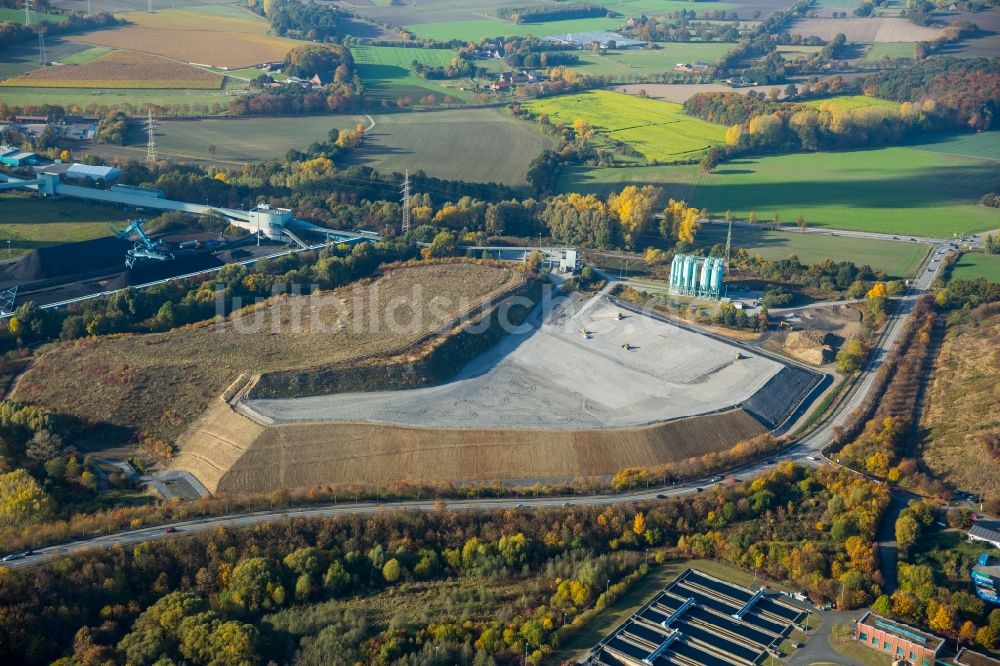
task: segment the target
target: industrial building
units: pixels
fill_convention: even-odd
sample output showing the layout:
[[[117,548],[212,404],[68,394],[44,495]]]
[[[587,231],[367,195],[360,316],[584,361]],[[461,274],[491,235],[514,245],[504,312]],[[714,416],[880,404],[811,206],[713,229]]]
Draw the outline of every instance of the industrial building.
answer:
[[[957,666],[1000,666],[1000,660],[982,654],[963,647],[957,654],[953,662]]]
[[[761,589],[755,591],[725,581],[694,569],[688,569],[592,649],[580,663],[595,666],[728,666],[760,664],[768,659],[796,625],[801,625],[809,612]]]
[[[21,150],[7,146],[0,146],[0,164],[16,168],[36,163],[36,153]]]
[[[975,587],[977,595],[983,600],[995,605],[1000,605],[1000,566],[995,562],[990,564],[991,556],[987,553],[981,553],[976,564],[972,569],[970,576]]]
[[[976,541],[981,541],[991,545],[992,547],[1000,549],[1000,521],[994,520],[977,520],[968,531],[968,539]]]
[[[855,625],[855,640],[874,650],[878,650],[895,660],[902,660],[914,666],[932,666],[944,644],[944,639],[903,624],[894,622],[868,611]]]
[[[716,300],[720,298],[724,274],[724,262],[722,258],[703,257],[681,254],[674,256],[671,266],[669,284],[669,293],[673,294],[708,298]]]

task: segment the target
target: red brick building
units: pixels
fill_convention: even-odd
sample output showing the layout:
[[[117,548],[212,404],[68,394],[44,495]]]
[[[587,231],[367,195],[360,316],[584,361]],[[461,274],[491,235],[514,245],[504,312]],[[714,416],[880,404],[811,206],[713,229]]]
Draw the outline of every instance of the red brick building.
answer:
[[[944,639],[911,627],[868,612],[857,623],[855,629],[855,639],[870,648],[882,652],[894,660],[903,660],[914,666],[932,666],[944,643]]]

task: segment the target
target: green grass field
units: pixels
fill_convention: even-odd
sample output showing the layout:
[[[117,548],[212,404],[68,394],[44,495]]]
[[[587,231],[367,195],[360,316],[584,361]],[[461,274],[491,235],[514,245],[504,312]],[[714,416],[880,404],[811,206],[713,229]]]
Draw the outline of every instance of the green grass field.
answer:
[[[65,106],[76,105],[83,109],[89,105],[122,107],[127,104],[140,109],[149,104],[163,105],[198,104],[209,106],[216,103],[221,105],[224,113],[232,97],[220,90],[192,89],[117,89],[4,87],[2,91],[2,100],[11,105],[40,104],[51,104]],[[235,82],[237,87],[246,87],[246,82]],[[226,79],[226,87],[230,86],[230,80]]]
[[[419,38],[447,41],[453,40],[476,41],[486,37],[533,35],[539,37],[578,32],[619,29],[627,18],[643,15],[665,14],[676,11],[692,10],[691,3],[680,0],[623,0],[608,6],[620,16],[591,18],[516,24],[486,15],[487,8],[481,8],[474,5],[462,7],[462,3],[448,3],[448,8],[421,7],[425,14],[418,23],[407,20],[406,8],[401,8],[395,12],[380,12],[379,16],[399,25]],[[700,14],[710,10],[725,10],[737,8],[738,4],[726,2],[703,2],[693,9]]]
[[[752,255],[758,255],[769,260],[779,260],[794,255],[807,265],[826,258],[838,261],[851,261],[860,266],[867,264],[894,277],[906,277],[914,274],[929,250],[929,246],[905,241],[875,240],[788,231],[776,231],[759,228],[733,226],[733,246],[745,248]],[[708,248],[715,244],[724,244],[726,240],[727,226],[723,224],[703,225],[696,239],[697,246]]]
[[[850,110],[862,108],[887,108],[898,109],[900,105],[895,102],[878,98],[861,95],[845,95],[834,97],[810,100],[804,103],[806,106],[817,108],[826,107],[841,110]]]
[[[70,55],[61,59],[60,62],[65,65],[83,65],[98,59],[113,52],[115,50],[109,47],[97,46],[88,48],[83,51]]]
[[[607,191],[610,183],[649,183],[664,187],[668,194],[720,214],[731,209],[739,220],[754,210],[760,220],[771,220],[777,212],[785,223],[792,223],[800,213],[810,226],[904,234],[917,234],[950,238],[953,233],[971,233],[1000,227],[1000,211],[976,205],[983,193],[1000,189],[1000,172],[994,162],[912,148],[896,147],[868,151],[798,154],[731,161],[720,166],[713,174],[702,174],[696,165],[650,167],[626,170],[610,169],[568,169],[559,186],[563,190]],[[625,171],[621,176],[606,172]]]
[[[912,148],[960,156],[996,161],[1000,161],[1000,130],[987,132],[951,134],[937,134],[924,137],[917,143],[911,144]]]
[[[159,152],[165,155],[201,159],[216,159],[222,161],[260,161],[282,158],[290,148],[304,148],[314,142],[326,140],[328,132],[332,129],[354,128],[358,123],[368,124],[364,116],[344,115],[328,115],[324,116],[311,116],[275,121],[265,118],[223,119],[207,119],[195,121],[180,121],[162,120],[157,133],[157,147]],[[214,156],[210,153],[209,146],[215,146]]]
[[[532,125],[516,119],[497,109],[470,109],[373,115],[376,126],[367,136],[364,146],[349,155],[346,163],[364,165],[388,172],[422,170],[430,176],[476,182],[499,182],[514,186],[524,185],[529,162],[552,142]],[[331,128],[353,128],[359,123],[369,125],[364,115],[323,115],[289,119],[253,118],[227,120],[211,119],[196,121],[161,121],[157,139],[160,154],[195,159],[241,162],[282,158],[290,148],[304,148],[313,142],[324,140]],[[210,154],[208,148],[215,145],[215,155]]]
[[[0,22],[11,22],[24,25],[25,20],[25,13],[22,9],[4,8],[0,8]],[[33,25],[40,21],[48,23],[61,23],[67,20],[65,17],[59,15],[42,13],[32,10],[30,12],[31,24]]]
[[[126,219],[124,212],[118,209],[72,200],[49,201],[31,196],[4,194],[0,196],[0,250],[0,257],[7,257],[7,240],[11,241],[11,255],[18,255],[39,247],[61,243],[82,241],[110,235],[109,225]]]
[[[494,38],[500,36],[524,36],[531,35],[542,37],[573,32],[617,29],[622,22],[618,19],[611,19],[603,17],[539,23],[516,24],[498,19],[486,17],[479,19],[474,19],[405,25],[403,28],[419,39],[428,39],[442,41],[459,40],[477,42],[484,38]]]
[[[449,95],[459,98],[465,97],[457,86],[446,85],[441,81],[427,80],[417,75],[411,67],[414,60],[428,66],[448,66],[455,53],[448,49],[428,49],[360,45],[350,48],[369,95],[376,98],[386,98],[397,99],[408,96],[415,101],[432,94],[437,96],[440,102],[444,95]]]
[[[863,58],[866,61],[878,61],[885,57],[894,58],[914,58],[916,42],[885,42],[872,44],[870,48]]]
[[[984,278],[990,281],[1000,283],[1000,255],[993,255],[982,253],[963,253],[954,266],[951,275],[951,279],[973,279]]]
[[[657,43],[658,49],[635,49],[611,51],[604,55],[583,51],[577,53],[581,62],[571,67],[574,71],[593,76],[611,76],[617,81],[627,81],[636,80],[657,74],[671,71],[676,64],[701,62],[711,64],[718,62],[736,44],[715,42],[709,43],[688,42],[690,43]]]
[[[579,118],[587,121],[600,133],[629,145],[650,160],[671,161],[696,157],[713,145],[722,144],[726,128],[684,115],[681,105],[606,91],[591,91],[585,93],[541,99],[526,103],[526,107],[537,115],[547,114],[552,122],[561,121],[569,125]]]
[[[350,163],[370,166],[384,172],[423,171],[433,177],[479,182],[495,182],[516,186],[525,185],[528,164],[544,149],[552,146],[552,141],[533,126],[496,109],[485,108],[376,115],[376,124],[366,148],[351,154]]]

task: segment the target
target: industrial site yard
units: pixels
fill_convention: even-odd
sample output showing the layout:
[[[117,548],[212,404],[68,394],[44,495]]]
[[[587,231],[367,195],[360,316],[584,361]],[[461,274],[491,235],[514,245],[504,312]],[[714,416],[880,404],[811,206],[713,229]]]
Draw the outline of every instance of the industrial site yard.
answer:
[[[603,294],[591,298],[575,293],[538,306],[523,326],[471,361],[450,380],[431,387],[391,391],[351,392],[300,398],[258,399],[253,397],[255,377],[243,377],[214,402],[181,438],[172,468],[192,473],[212,492],[251,492],[329,484],[365,484],[471,482],[532,483],[536,481],[610,475],[626,467],[653,467],[726,451],[777,426],[814,385],[816,375],[700,334],[617,307]]]
[[[602,297],[588,301],[578,294],[560,300],[545,317],[543,326],[514,334],[467,366],[454,381],[438,386],[408,390],[342,394],[289,399],[245,401],[244,406],[272,422],[332,420],[443,428],[537,428],[572,429],[632,427],[715,411],[747,400],[784,367],[780,363],[753,354],[738,354],[735,347],[663,322],[626,312],[619,321],[620,309]]]

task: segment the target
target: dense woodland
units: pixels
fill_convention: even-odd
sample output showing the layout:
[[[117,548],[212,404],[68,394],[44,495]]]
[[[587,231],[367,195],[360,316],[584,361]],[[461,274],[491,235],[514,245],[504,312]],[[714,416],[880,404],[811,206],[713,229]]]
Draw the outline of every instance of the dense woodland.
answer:
[[[646,550],[651,567],[675,557],[715,558],[807,590],[813,598],[855,608],[878,597],[881,582],[873,539],[878,520],[888,503],[887,488],[830,468],[816,471],[785,464],[750,483],[720,487],[694,497],[636,506],[578,507],[557,511],[440,512],[290,521],[96,552],[0,578],[0,658],[8,663],[45,664],[63,655],[73,655],[59,664],[194,664],[331,663],[430,664],[437,648],[456,664],[519,664],[526,644],[534,664],[646,572]],[[431,603],[422,617],[404,614],[419,589],[450,589],[451,603]],[[350,600],[383,598],[392,599],[387,615]]]

